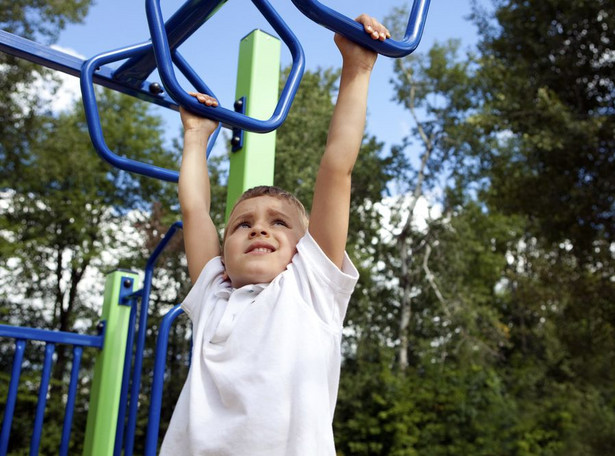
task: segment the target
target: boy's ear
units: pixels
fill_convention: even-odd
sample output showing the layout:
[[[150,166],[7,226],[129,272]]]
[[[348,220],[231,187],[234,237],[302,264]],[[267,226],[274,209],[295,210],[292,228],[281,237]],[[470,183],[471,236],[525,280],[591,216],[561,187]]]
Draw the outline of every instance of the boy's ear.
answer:
[[[223,280],[229,280],[229,278],[228,274],[226,270],[226,266],[224,262],[223,253],[221,253],[221,262],[224,268],[222,275]]]

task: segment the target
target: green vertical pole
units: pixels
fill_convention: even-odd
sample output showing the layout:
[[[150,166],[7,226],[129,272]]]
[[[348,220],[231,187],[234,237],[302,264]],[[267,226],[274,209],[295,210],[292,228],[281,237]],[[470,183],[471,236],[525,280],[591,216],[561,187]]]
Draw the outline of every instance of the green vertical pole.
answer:
[[[107,275],[102,313],[102,319],[105,325],[105,334],[103,350],[97,356],[90,398],[83,455],[92,456],[113,456],[118,416],[123,372],[131,310],[130,302],[124,298],[139,288],[138,276],[135,272],[117,270]]]
[[[245,114],[256,119],[265,120],[271,117],[277,104],[280,73],[280,53],[281,47],[280,40],[260,30],[255,30],[241,40],[239,53],[238,74],[236,86],[236,100],[245,97]],[[274,131],[266,134],[244,132],[243,146],[239,151],[231,153],[227,195],[226,214],[227,219],[236,200],[245,190],[258,185],[273,185],[276,131]]]

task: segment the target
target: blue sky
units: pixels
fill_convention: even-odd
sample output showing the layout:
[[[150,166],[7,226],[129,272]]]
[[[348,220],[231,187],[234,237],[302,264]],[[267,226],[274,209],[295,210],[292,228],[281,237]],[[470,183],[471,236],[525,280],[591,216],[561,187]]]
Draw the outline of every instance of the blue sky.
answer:
[[[250,1],[246,0],[229,0],[213,18],[186,41],[180,49],[181,53],[220,99],[224,106],[231,106],[234,100],[238,47],[240,39],[256,28],[275,34]],[[142,42],[148,39],[144,1],[108,0],[99,0],[91,10],[83,25],[70,25],[60,36],[58,45],[72,50],[82,56],[89,57],[102,52]],[[392,60],[381,56],[376,64],[370,88],[367,131],[386,143],[386,148],[399,142],[412,126],[408,113],[392,102],[392,88],[389,82],[392,75]],[[303,46],[306,56],[306,68],[311,69],[341,66],[341,60],[332,40],[332,33],[312,22],[300,13],[289,0],[270,0],[270,2],[291,28]],[[470,11],[471,0],[432,0],[422,40],[416,52],[426,52],[435,41],[442,41],[452,38],[461,38],[464,47],[471,47],[476,41],[475,28],[465,19]],[[364,12],[381,19],[392,12],[394,7],[404,5],[404,0],[330,0],[321,2],[353,18]],[[179,116],[176,112],[160,108],[159,112],[163,115],[169,136],[177,136],[180,130]],[[163,13],[168,18],[182,5],[182,0],[161,1]],[[282,45],[282,66],[290,64],[290,55]],[[155,80],[157,76],[153,75],[148,80]]]

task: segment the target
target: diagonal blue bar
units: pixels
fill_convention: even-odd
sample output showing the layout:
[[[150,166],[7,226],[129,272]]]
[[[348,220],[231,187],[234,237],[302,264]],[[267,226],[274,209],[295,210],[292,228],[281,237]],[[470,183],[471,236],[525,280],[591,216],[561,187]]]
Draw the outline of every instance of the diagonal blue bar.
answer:
[[[141,383],[142,367],[145,350],[145,343],[147,332],[147,324],[150,296],[155,265],[159,257],[177,231],[182,229],[183,225],[182,222],[175,222],[169,229],[163,238],[158,244],[150,256],[147,262],[141,295],[141,304],[139,312],[139,319],[135,353],[133,365],[133,372],[127,423],[126,426],[126,434],[124,440],[124,456],[132,456],[134,448],[134,444],[137,422],[137,416]]]
[[[179,46],[211,17],[217,9],[227,2],[227,0],[189,0],[180,7],[165,24],[165,28],[169,43],[170,49],[175,50]],[[156,67],[155,55],[151,49],[147,49],[129,59],[118,68],[114,75],[117,80],[126,81],[131,85],[146,79]]]

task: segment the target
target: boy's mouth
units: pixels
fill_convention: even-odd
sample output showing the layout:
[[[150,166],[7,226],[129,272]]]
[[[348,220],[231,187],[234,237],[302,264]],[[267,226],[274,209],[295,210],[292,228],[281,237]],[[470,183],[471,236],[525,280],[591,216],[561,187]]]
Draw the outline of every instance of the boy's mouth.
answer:
[[[275,248],[269,244],[265,243],[262,243],[258,242],[260,243],[255,243],[253,244],[247,249],[246,253],[259,254],[266,254],[271,253],[275,251]]]

